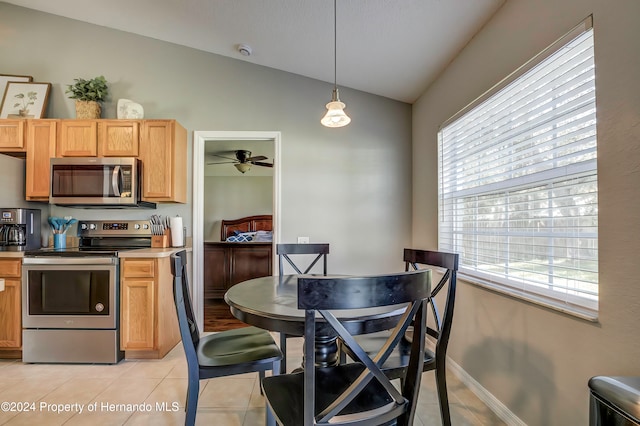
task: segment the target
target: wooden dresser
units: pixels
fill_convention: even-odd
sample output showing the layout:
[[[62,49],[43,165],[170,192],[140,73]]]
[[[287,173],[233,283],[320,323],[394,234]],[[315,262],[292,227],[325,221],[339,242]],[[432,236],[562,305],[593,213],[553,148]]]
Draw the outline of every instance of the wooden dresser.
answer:
[[[226,291],[233,285],[246,280],[259,277],[272,275],[272,242],[252,242],[242,243],[220,242],[209,242],[204,244],[204,299],[222,299]]]

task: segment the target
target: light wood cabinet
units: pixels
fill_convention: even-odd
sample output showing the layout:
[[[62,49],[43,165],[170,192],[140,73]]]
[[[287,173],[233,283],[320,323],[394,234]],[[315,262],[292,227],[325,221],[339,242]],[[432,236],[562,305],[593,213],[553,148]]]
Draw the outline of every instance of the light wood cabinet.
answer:
[[[47,201],[49,196],[50,176],[50,158],[63,157],[136,157],[142,161],[143,185],[143,200],[153,202],[166,202],[187,203],[187,132],[176,120],[71,120],[35,119],[33,120],[0,120],[0,153],[26,157],[26,184],[25,199],[31,201]]]
[[[186,203],[187,197],[186,189],[187,159],[187,138],[186,131],[176,120],[144,120],[142,124],[140,147],[140,158],[143,164],[143,200],[157,202],[171,202]]]
[[[58,157],[89,157],[93,156],[104,157],[114,156],[119,157],[137,157],[139,153],[139,130],[140,122],[135,120],[62,120],[56,148]]]
[[[50,183],[50,158],[55,157],[57,124],[58,120],[29,120],[27,124],[26,148],[27,152],[25,170],[26,170],[25,183],[25,199],[31,201],[47,201],[49,197]]]
[[[180,340],[175,307],[173,300],[173,282],[170,268],[169,257],[163,258],[123,258],[121,265],[121,329],[120,333],[121,349],[125,351],[125,358],[163,358]]]
[[[16,259],[0,258],[0,279],[4,279],[5,290],[0,292],[0,358],[21,358],[22,334],[21,311],[21,259]]]
[[[98,122],[95,120],[61,120],[60,123],[56,147],[56,157],[88,157],[97,156],[97,132]]]
[[[25,152],[25,141],[24,137],[25,125],[25,120],[0,120],[0,150],[4,152]]]
[[[139,153],[139,122],[130,120],[103,120],[98,123],[98,157],[138,157]]]

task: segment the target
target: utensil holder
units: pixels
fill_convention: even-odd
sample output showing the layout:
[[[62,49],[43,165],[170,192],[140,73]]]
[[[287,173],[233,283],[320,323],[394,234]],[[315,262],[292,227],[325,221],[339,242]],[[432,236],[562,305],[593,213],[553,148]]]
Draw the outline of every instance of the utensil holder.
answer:
[[[53,243],[54,249],[65,249],[66,247],[66,234],[54,234],[53,237]]]

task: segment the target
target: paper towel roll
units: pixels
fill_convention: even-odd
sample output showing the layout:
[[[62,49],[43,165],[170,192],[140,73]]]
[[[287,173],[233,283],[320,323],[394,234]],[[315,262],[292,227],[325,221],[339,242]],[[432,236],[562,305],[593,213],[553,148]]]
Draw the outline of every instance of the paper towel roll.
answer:
[[[172,247],[184,247],[183,234],[183,224],[182,219],[179,215],[175,217],[169,217],[170,222],[171,236],[171,241]]]

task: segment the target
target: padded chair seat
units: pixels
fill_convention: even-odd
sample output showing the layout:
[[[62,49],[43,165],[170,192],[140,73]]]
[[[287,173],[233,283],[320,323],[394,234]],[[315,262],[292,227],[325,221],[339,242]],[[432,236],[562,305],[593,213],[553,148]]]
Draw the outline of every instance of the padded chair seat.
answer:
[[[628,415],[633,417],[636,422],[640,422],[640,377],[619,377],[597,376],[591,378],[588,384],[593,393],[606,402],[613,405],[620,410]]]
[[[256,361],[267,363],[279,360],[283,355],[271,336],[267,331],[254,327],[245,327],[207,335],[200,338],[197,348],[197,355],[200,367],[216,367],[234,365],[241,363],[250,363]]]
[[[303,424],[304,404],[304,372],[295,373],[268,377],[263,380],[263,388],[265,395],[269,395],[269,403],[279,424],[285,426],[299,426]],[[316,383],[315,402],[316,414],[323,410],[343,392],[364,369],[363,365],[359,363],[353,363],[327,368],[316,368]],[[376,379],[372,379],[366,387],[340,414],[344,415],[361,412],[363,408],[372,409],[372,405],[376,407],[383,407],[394,402],[384,388]]]

